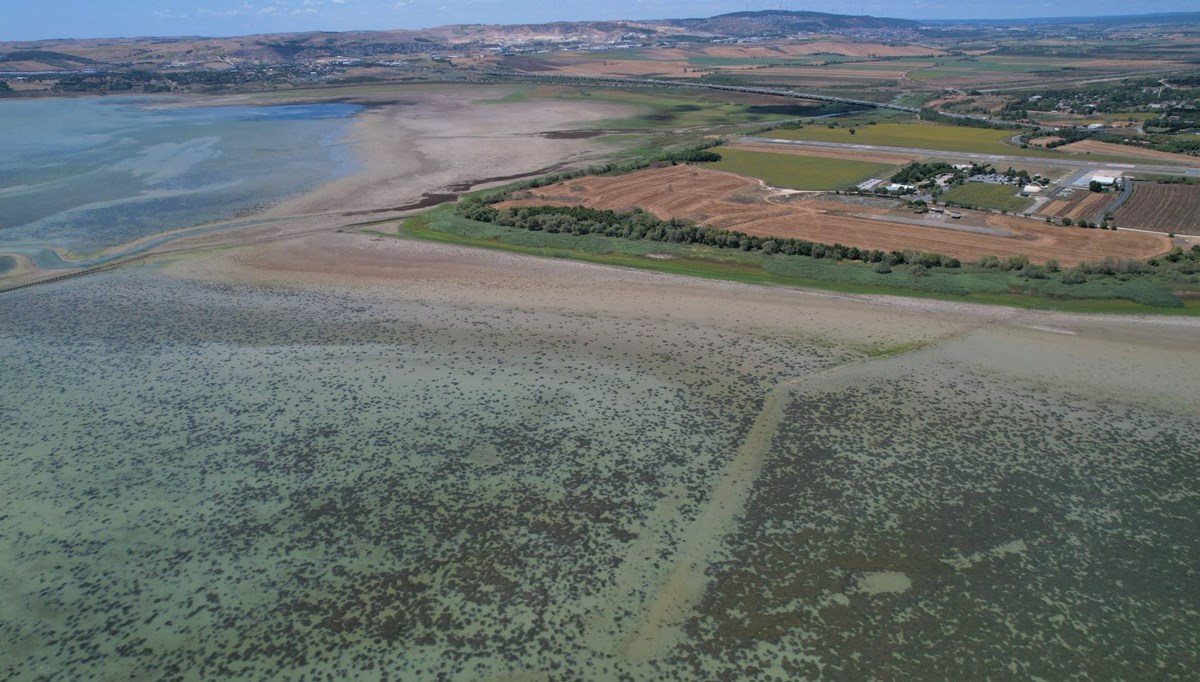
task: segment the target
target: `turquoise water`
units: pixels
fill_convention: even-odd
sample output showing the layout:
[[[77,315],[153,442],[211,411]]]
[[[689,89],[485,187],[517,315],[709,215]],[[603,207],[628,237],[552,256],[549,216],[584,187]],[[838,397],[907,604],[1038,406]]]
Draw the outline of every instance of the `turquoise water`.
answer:
[[[78,98],[0,102],[0,250],[35,255],[39,248],[58,248],[81,254],[167,231],[244,215],[356,169],[354,152],[342,139],[359,106],[338,103],[263,107],[192,107],[158,98]]]
[[[705,326],[660,316],[485,305],[406,292],[320,291],[182,281],[142,266],[0,296],[0,679],[385,679],[520,680],[1184,678],[1196,671],[1198,509],[1200,417],[1128,389],[1119,372],[1100,365],[1063,385],[1031,378],[1015,363],[980,362],[1025,341],[983,331],[908,355],[867,362],[862,352],[816,336],[797,315],[795,335]]]

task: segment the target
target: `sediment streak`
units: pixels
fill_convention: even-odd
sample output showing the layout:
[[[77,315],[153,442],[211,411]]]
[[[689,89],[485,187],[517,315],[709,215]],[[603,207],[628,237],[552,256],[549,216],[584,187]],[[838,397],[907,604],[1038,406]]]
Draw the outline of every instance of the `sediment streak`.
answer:
[[[680,550],[677,560],[667,579],[649,606],[645,620],[625,639],[624,648],[627,657],[642,660],[653,658],[662,651],[665,644],[675,640],[676,633],[703,593],[706,585],[705,572],[711,558],[726,537],[736,528],[753,484],[760,472],[776,431],[782,421],[793,390],[811,377],[782,382],[766,396],[761,410],[745,440],[714,490],[706,507],[693,523]]]
[[[635,660],[647,660],[659,656],[669,644],[678,641],[683,623],[703,595],[707,585],[706,570],[714,555],[741,520],[753,485],[760,473],[786,409],[796,390],[815,379],[844,371],[872,360],[865,358],[809,375],[784,381],[774,387],[765,398],[763,406],[746,438],[715,488],[706,506],[692,524],[679,550],[676,561],[667,578],[649,604],[644,619],[625,639],[622,646],[625,656]],[[962,334],[958,333],[914,348],[927,348]]]

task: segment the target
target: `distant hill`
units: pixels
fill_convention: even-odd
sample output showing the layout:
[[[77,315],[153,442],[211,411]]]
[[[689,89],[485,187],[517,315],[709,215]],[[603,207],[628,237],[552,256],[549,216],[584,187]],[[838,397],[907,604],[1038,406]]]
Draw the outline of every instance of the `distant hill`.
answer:
[[[120,68],[159,68],[166,64],[195,66],[220,65],[230,60],[256,64],[286,64],[341,57],[360,58],[394,57],[474,46],[513,46],[547,44],[604,44],[664,41],[683,38],[720,39],[768,38],[805,33],[854,33],[866,31],[916,31],[918,22],[867,16],[849,16],[817,12],[768,10],[753,12],[738,12],[707,18],[636,21],[590,21],[508,25],[484,24],[451,25],[419,30],[290,33],[223,38],[185,37],[151,37],[0,43],[0,63],[15,68],[70,70],[90,63]]]
[[[817,33],[862,30],[917,30],[920,26],[920,22],[898,19],[834,14],[803,11],[766,10],[737,12],[706,18],[672,20],[663,22],[692,31],[734,37],[790,35],[803,32]]]
[[[287,33],[220,38],[191,36],[64,40],[0,43],[0,72],[195,69],[226,69],[242,67],[299,66],[327,61],[344,62],[358,59],[380,61],[413,59],[421,55],[439,58],[478,49],[530,51],[577,45],[606,47],[695,41],[773,39],[800,34],[839,34],[860,37],[868,33],[871,40],[909,42],[920,39],[922,26],[940,31],[949,24],[974,28],[1051,23],[1146,25],[1200,24],[1200,12],[1114,17],[972,21],[923,21],[802,11],[767,10],[736,12],[711,17],[638,21],[590,21],[508,25],[486,24],[453,25],[414,30]]]
[[[476,47],[511,47],[545,45],[644,43],[675,40],[689,36],[705,39],[775,37],[805,32],[826,33],[916,29],[917,23],[901,20],[807,12],[768,11],[764,12],[741,12],[704,19],[568,22],[510,25],[452,25],[419,30],[290,33],[223,38],[185,37],[154,37],[44,41],[0,44],[0,71],[69,71],[83,68],[156,69],[171,67],[225,68],[233,63],[261,65],[309,63],[321,59],[353,58],[374,59],[402,59],[415,54],[449,52]]]
[[[1021,25],[1089,24],[1137,26],[1148,25],[1152,26],[1173,25],[1200,25],[1200,12],[1173,12],[1169,13],[1072,17],[1050,17],[1003,19],[954,19],[924,20],[920,23],[927,25],[935,25],[958,24],[1006,26]]]

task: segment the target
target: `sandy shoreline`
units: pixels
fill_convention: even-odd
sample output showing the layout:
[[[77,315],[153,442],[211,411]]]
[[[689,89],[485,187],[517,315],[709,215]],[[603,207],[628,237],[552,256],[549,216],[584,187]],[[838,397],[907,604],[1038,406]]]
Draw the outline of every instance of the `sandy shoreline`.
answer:
[[[251,214],[214,223],[169,230],[87,255],[86,261],[137,250],[142,245],[174,233],[207,230],[204,234],[179,238],[141,253],[168,253],[198,246],[232,246],[239,243],[323,229],[334,230],[359,222],[402,216],[429,195],[458,192],[464,186],[484,186],[493,178],[535,173],[549,168],[583,163],[611,151],[610,147],[591,139],[550,139],[544,133],[593,127],[597,121],[631,115],[631,108],[605,103],[550,101],[492,103],[518,89],[512,86],[424,87],[398,86],[336,100],[364,105],[342,143],[354,147],[361,170]],[[267,106],[291,102],[276,101],[269,96],[244,95],[206,99],[198,105]],[[15,285],[64,273],[27,267],[3,279],[6,285]],[[79,255],[59,252],[64,261],[77,260]]]
[[[448,303],[485,304],[504,310],[525,307],[629,318],[669,318],[693,325],[823,338],[865,349],[880,349],[950,337],[974,329],[993,328],[1061,347],[1086,348],[1092,342],[1191,355],[1200,336],[1200,318],[1099,315],[1029,310],[983,304],[890,296],[861,295],[792,288],[758,286],[425,242],[346,233],[323,232],[226,251],[184,255],[170,265],[166,271],[180,277],[303,288],[353,290]],[[1185,383],[1174,388],[1181,398],[1193,392]],[[1171,386],[1179,378],[1150,372]],[[1124,357],[1120,362],[1137,364],[1137,358]]]
[[[246,219],[267,224],[182,239],[151,252],[162,253],[200,247],[229,246],[270,238],[325,230],[332,231],[369,221],[401,217],[410,213],[430,195],[461,193],[463,186],[486,187],[496,178],[536,173],[547,168],[586,162],[608,151],[591,139],[546,139],[544,132],[582,128],[603,119],[630,115],[630,108],[602,103],[542,102],[488,103],[511,92],[513,88],[472,86],[464,89],[420,89],[417,95],[403,101],[381,93],[375,103],[359,114],[345,141],[356,148],[362,168],[358,173],[331,181]],[[371,104],[366,98],[358,103]]]

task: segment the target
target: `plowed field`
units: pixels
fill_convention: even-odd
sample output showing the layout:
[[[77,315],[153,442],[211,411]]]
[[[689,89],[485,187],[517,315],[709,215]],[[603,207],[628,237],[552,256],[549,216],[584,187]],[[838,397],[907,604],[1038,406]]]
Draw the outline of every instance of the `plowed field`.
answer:
[[[1131,197],[1116,213],[1117,224],[1123,226],[1193,235],[1200,235],[1200,185],[1172,185],[1136,183]]]
[[[628,175],[579,178],[524,192],[498,207],[545,205],[584,206],[621,212],[639,207],[661,218],[681,217],[706,225],[762,236],[790,238],[884,250],[914,250],[940,253],[970,261],[986,255],[1024,255],[1039,263],[1054,257],[1064,264],[1110,256],[1118,258],[1150,258],[1171,248],[1167,237],[1134,232],[1118,232],[1057,227],[1021,217],[965,211],[960,221],[938,216],[917,219],[913,214],[819,198],[782,202],[779,196],[763,189],[757,181],[737,175],[682,165],[640,171]]]
[[[1092,221],[1096,218],[1098,213],[1104,210],[1104,206],[1115,199],[1112,194],[1091,192],[1086,190],[1075,190],[1069,197],[1052,200],[1042,207],[1040,214],[1057,218],[1067,217],[1076,220],[1082,219]]]

